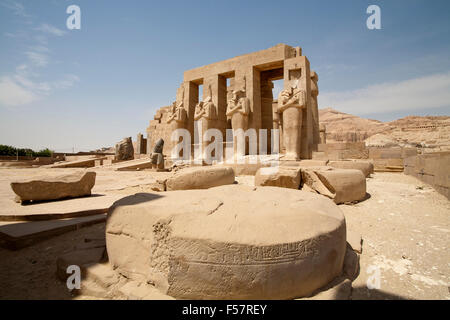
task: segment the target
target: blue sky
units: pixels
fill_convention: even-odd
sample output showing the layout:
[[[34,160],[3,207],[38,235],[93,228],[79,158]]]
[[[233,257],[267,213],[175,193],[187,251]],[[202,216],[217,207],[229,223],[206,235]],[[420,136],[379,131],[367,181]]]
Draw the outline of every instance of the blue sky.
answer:
[[[88,150],[112,145],[123,137],[143,132],[157,109],[172,102],[185,70],[284,43],[301,47],[319,76],[319,108],[332,107],[341,111],[385,121],[408,115],[450,115],[450,1],[391,0],[295,1],[181,1],[39,0],[0,0],[0,143],[37,149],[48,147],[59,151]],[[375,3],[381,7],[381,30],[370,30],[366,27],[367,7]],[[73,3],[81,8],[81,30],[68,30],[66,8]]]

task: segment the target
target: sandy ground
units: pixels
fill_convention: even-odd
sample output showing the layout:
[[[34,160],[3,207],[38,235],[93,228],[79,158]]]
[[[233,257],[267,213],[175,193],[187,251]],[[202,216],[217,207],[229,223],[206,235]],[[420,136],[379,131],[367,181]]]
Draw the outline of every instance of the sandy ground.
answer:
[[[450,201],[423,183],[412,177],[394,173],[377,173],[367,180],[367,191],[370,195],[369,199],[354,205],[340,205],[346,217],[349,232],[361,234],[363,239],[360,274],[353,284],[352,299],[449,299],[450,267],[450,252],[447,247],[450,239]],[[63,283],[56,279],[56,260],[59,255],[71,251],[87,237],[104,236],[104,223],[58,236],[18,251],[10,251],[0,248],[0,299],[74,299]],[[147,180],[142,180],[119,189],[124,194],[148,191]],[[368,289],[366,284],[369,277],[373,276],[379,271],[380,285],[379,289]],[[255,177],[244,176],[236,178],[239,183],[252,185]],[[104,189],[111,183],[109,174],[101,179]],[[371,265],[378,271],[367,272]],[[89,298],[81,296],[76,299]],[[144,172],[151,177],[152,173]]]
[[[352,206],[344,205],[339,206],[344,212],[349,232],[356,232],[361,234],[363,239],[363,249],[360,259],[360,275],[353,283],[352,299],[450,299],[450,251],[448,247],[450,243],[450,201],[429,186],[412,177],[397,173],[376,173],[373,177],[368,179],[367,190],[371,198]],[[380,278],[380,290],[369,290],[366,285],[368,278],[375,275],[378,271],[370,271],[370,266],[378,267]]]

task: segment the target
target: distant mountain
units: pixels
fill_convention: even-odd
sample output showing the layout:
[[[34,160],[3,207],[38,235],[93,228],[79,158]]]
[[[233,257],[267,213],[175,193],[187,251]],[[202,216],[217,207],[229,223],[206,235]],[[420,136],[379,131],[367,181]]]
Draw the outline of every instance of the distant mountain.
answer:
[[[319,109],[319,117],[320,123],[325,125],[327,133],[327,143],[338,142],[354,142],[365,141],[367,146],[416,146],[424,148],[426,152],[431,151],[437,151],[450,150],[450,116],[410,116],[390,122],[383,122],[376,120],[362,118],[357,116],[340,112],[331,108]]]

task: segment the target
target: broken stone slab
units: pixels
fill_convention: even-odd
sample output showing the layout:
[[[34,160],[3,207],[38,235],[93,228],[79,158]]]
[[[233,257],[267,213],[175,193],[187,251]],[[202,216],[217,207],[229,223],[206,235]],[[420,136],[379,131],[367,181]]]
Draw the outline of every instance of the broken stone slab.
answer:
[[[123,161],[128,160],[133,160],[134,158],[134,149],[131,137],[127,137],[122,140],[115,145],[115,160]]]
[[[109,263],[106,262],[102,263],[95,263],[85,266],[82,276],[81,285],[80,289],[76,289],[73,291],[75,295],[91,296],[104,299],[125,299],[125,297],[118,292],[117,288],[123,286],[126,282],[117,273],[113,271]]]
[[[12,182],[11,187],[17,196],[17,200],[22,202],[27,201],[42,201],[81,197],[91,195],[91,190],[95,184],[96,172],[80,172],[72,174],[55,177],[50,177],[34,178],[31,180],[27,180],[20,182]]]
[[[64,219],[40,221],[20,222],[0,222],[0,244],[5,247],[11,250],[18,250],[24,247],[36,244],[38,242],[67,232],[72,231],[95,224],[105,222],[106,218],[106,214],[99,214],[90,216]]]
[[[346,169],[357,169],[361,171],[365,176],[369,178],[370,174],[374,173],[374,166],[372,162],[359,160],[358,161],[354,160],[346,160],[342,161],[330,161],[327,165],[335,168]]]
[[[305,191],[272,187],[254,187],[239,185],[228,185],[204,190],[193,190],[166,192],[163,197],[157,197],[153,194],[138,194],[121,199],[110,208],[106,229],[107,250],[111,268],[131,281],[153,284],[162,294],[181,299],[292,299],[309,295],[341,274],[346,247],[346,229],[344,214],[330,199]]]
[[[233,184],[235,180],[235,175],[234,171],[231,167],[213,166],[205,166],[203,167],[191,167],[179,170],[172,176],[166,180],[166,191],[198,189],[206,189],[222,185]]]
[[[360,254],[362,253],[362,244],[363,240],[361,234],[358,233],[349,229],[347,231],[347,241],[348,243],[354,251]]]
[[[301,175],[300,168],[296,167],[268,167],[266,168],[260,168],[257,172],[255,176],[255,186],[270,186],[287,188],[294,189],[300,189]]]
[[[349,300],[351,296],[352,288],[352,282],[348,279],[343,277],[339,277],[334,280],[332,284],[323,290],[316,293],[312,296],[307,298],[299,299],[302,300]]]
[[[343,273],[343,275],[352,281],[356,279],[358,277],[360,269],[360,258],[359,254],[354,251],[348,243],[347,247],[344,260]]]
[[[329,167],[315,167],[313,168],[302,168],[302,181],[315,191],[330,198],[337,204],[352,202],[363,200],[366,196],[366,179],[364,175],[360,170],[352,169],[336,169]]]

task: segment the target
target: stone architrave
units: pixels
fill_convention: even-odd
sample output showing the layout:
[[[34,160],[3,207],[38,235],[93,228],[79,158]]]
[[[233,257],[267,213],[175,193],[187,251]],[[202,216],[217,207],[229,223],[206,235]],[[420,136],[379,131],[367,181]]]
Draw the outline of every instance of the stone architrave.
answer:
[[[283,129],[283,142],[286,149],[286,155],[285,159],[294,160],[299,160],[301,153],[301,144],[302,122],[302,109],[306,107],[306,92],[295,85],[281,91],[278,97],[278,112],[282,113]]]
[[[226,115],[229,119],[230,117],[233,131],[235,155],[238,156],[243,156],[246,154],[237,154],[242,151],[237,149],[236,130],[241,129],[245,132],[248,128],[249,122],[250,106],[250,102],[246,95],[245,89],[239,90],[233,90],[231,98],[228,102],[227,106]]]

